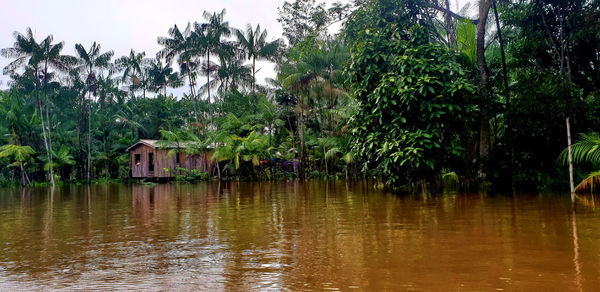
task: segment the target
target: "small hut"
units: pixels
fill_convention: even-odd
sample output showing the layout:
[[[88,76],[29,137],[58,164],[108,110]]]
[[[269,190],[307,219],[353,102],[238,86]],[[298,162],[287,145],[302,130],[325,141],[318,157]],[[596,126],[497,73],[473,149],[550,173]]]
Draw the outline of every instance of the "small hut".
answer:
[[[131,178],[145,179],[146,178],[154,178],[158,179],[175,177],[177,168],[184,168],[190,170],[196,169],[203,172],[212,172],[216,164],[210,159],[213,152],[209,150],[203,153],[190,155],[185,154],[185,148],[187,143],[167,143],[165,148],[165,143],[159,143],[158,140],[141,139],[126,150],[130,153],[130,174]],[[169,151],[176,149],[175,155],[168,155]]]

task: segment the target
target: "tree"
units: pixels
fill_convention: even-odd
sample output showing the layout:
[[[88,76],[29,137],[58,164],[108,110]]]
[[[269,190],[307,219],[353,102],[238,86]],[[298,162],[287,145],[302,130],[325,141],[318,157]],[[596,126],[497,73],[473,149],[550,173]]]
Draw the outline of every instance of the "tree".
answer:
[[[226,94],[231,91],[246,87],[249,85],[253,84],[252,70],[250,66],[244,64],[244,56],[237,50],[232,50],[232,52],[225,54],[221,54],[219,57],[220,61],[220,65],[217,70],[217,75],[220,80],[221,86],[220,90],[222,94]]]
[[[596,133],[592,133],[590,134],[581,134],[579,139],[576,143],[572,144],[572,155],[574,163],[587,163],[592,165],[597,169],[600,164],[600,136]],[[594,185],[600,183],[600,170],[596,170],[590,173],[580,182],[576,188],[578,192],[588,189],[594,192]],[[568,149],[564,149],[561,153],[558,159],[562,165],[568,165]]]
[[[27,28],[27,37],[14,31],[15,42],[13,47],[0,50],[0,54],[5,57],[15,59],[4,68],[4,73],[13,75],[16,78],[15,71],[25,65],[25,71],[24,75],[30,75],[33,77],[34,87],[37,91],[35,94],[37,101],[45,147],[48,161],[52,161],[51,152],[52,150],[51,129],[49,117],[49,103],[48,94],[46,91],[48,83],[54,76],[55,72],[49,72],[50,68],[54,68],[60,71],[66,71],[74,62],[74,57],[60,55],[65,43],[53,44],[53,36],[49,34],[42,42],[38,43],[35,39],[31,28]],[[49,168],[48,174],[51,185],[54,186],[54,180],[53,169]]]
[[[433,181],[443,168],[455,168],[462,159],[463,151],[461,135],[473,119],[476,109],[474,102],[475,87],[468,79],[465,72],[458,63],[454,54],[434,36],[431,26],[423,26],[418,23],[423,18],[415,17],[426,9],[407,0],[394,1],[396,11],[390,11],[385,5],[393,5],[386,1],[380,1],[359,11],[355,17],[359,17],[363,13],[377,16],[382,10],[391,15],[382,21],[371,23],[362,19],[351,19],[350,25],[352,58],[349,67],[351,87],[359,103],[359,108],[353,118],[356,153],[370,166],[380,168],[389,184],[395,187],[409,185],[422,181]]]
[[[174,58],[178,56],[178,63],[182,69],[180,74],[186,74],[188,78],[188,82],[190,89],[190,94],[194,100],[196,98],[195,87],[195,77],[193,68],[197,66],[192,64],[193,58],[194,40],[190,37],[192,33],[190,23],[188,23],[185,30],[181,31],[176,25],[168,30],[169,37],[158,37],[157,40],[158,44],[164,47],[157,54],[157,58],[165,58],[167,64],[171,64]]]
[[[87,109],[88,131],[87,164],[87,177],[88,183],[91,182],[92,159],[91,146],[92,135],[91,130],[92,106],[92,96],[97,96],[97,76],[102,74],[98,74],[97,70],[107,69],[110,65],[110,59],[114,56],[114,51],[108,51],[100,54],[101,47],[99,43],[93,42],[88,51],[80,44],[76,44],[75,47],[79,60],[79,66],[75,69],[79,72],[82,72],[86,75],[85,80],[86,87],[83,93],[88,95]]]
[[[31,157],[36,152],[29,146],[24,146],[18,145],[8,144],[0,147],[0,158],[8,158],[14,161],[7,166],[10,167],[19,167],[21,174],[21,185],[31,184],[25,169],[25,164],[29,161]]]
[[[149,67],[146,68],[150,83],[150,89],[155,92],[162,93],[165,97],[167,94],[167,87],[176,88],[182,86],[181,81],[177,72],[174,72],[172,67],[168,64],[164,65],[161,59],[157,58],[149,63]]]
[[[283,34],[288,40],[290,45],[293,46],[305,39],[309,36],[321,31],[327,26],[330,21],[330,17],[324,3],[317,3],[316,0],[296,0],[292,2],[285,1],[278,10],[278,21],[282,24],[284,33]]]
[[[241,48],[245,53],[248,60],[251,60],[252,64],[252,94],[255,94],[256,72],[256,60],[269,59],[276,55],[279,45],[279,41],[268,42],[266,41],[267,35],[267,30],[261,30],[260,25],[257,25],[254,31],[249,23],[248,23],[245,33],[239,30],[236,31],[237,39]]]
[[[116,64],[122,72],[122,81],[129,79],[130,85],[129,86],[132,98],[135,98],[134,92],[136,89],[141,87],[144,73],[143,71],[144,65],[149,61],[143,57],[145,57],[145,52],[137,53],[132,49],[130,52],[129,56],[123,56],[116,60]]]
[[[218,12],[211,13],[207,11],[204,11],[203,16],[207,22],[199,24],[200,23],[195,23],[194,37],[196,44],[199,53],[203,53],[206,57],[206,61],[203,72],[207,76],[206,90],[208,97],[208,103],[211,103],[211,86],[210,75],[217,70],[215,65],[214,67],[210,60],[210,56],[214,54],[219,55],[224,49],[224,43],[222,43],[222,38],[231,36],[231,30],[228,22],[224,20],[225,12],[226,12],[224,8],[221,12],[217,13]]]

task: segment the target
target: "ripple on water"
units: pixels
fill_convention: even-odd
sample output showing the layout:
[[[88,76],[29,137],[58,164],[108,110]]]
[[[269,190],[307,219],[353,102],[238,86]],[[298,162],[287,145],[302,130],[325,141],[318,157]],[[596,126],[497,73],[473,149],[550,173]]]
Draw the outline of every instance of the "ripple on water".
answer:
[[[0,206],[0,290],[75,289],[164,291],[169,290],[292,290],[458,290],[571,290],[576,280],[589,290],[600,285],[600,251],[600,218],[597,207],[580,205],[575,224],[567,197],[522,194],[514,197],[497,195],[398,196],[370,188],[371,183],[314,182],[241,183],[182,185],[91,187],[88,201],[86,188],[73,187],[56,191],[50,205],[48,190],[39,189],[26,196],[0,190]],[[577,240],[573,235],[574,223],[577,228]],[[575,272],[574,262],[578,263],[580,270]],[[577,243],[575,260],[574,239]]]

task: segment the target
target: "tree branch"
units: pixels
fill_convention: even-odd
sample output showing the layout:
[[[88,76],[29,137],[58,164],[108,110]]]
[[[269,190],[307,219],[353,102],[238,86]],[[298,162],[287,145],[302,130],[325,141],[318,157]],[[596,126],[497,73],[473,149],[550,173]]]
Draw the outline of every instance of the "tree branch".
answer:
[[[465,20],[470,22],[475,25],[477,25],[479,21],[480,20],[474,19],[470,19],[463,16],[457,14],[445,8],[435,5],[431,5],[431,9],[432,8],[448,15],[449,15],[454,18],[460,20]]]

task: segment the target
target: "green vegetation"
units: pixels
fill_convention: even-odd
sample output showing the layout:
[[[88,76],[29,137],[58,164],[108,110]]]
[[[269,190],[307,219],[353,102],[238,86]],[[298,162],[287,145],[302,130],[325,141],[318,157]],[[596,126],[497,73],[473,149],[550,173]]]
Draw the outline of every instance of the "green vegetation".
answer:
[[[240,30],[229,25],[225,11],[205,12],[201,21],[170,29],[156,41],[163,47],[154,58],[146,58],[146,52],[131,50],[129,55],[118,58],[95,42],[88,48],[76,43],[76,57],[61,54],[65,44],[54,41],[51,35],[39,42],[29,28],[25,34],[15,33],[15,45],[0,52],[12,62],[2,71],[11,77],[10,88],[0,93],[0,184],[69,181],[94,181],[129,177],[129,157],[125,149],[139,139],[159,139],[165,146],[181,142],[188,155],[212,150],[211,158],[219,163],[214,174],[179,169],[177,180],[220,179],[268,180],[277,179],[380,177],[389,187],[414,189],[456,184],[466,188],[488,185],[502,187],[566,189],[566,168],[555,160],[566,146],[565,118],[571,117],[573,131],[583,133],[598,131],[600,106],[600,5],[597,1],[581,0],[503,1],[477,0],[475,14],[470,16],[468,7],[453,12],[447,0],[357,0],[350,4],[324,4],[311,0],[296,0],[283,3],[278,12],[286,39],[268,39],[267,31],[257,23]],[[583,167],[598,167],[588,145],[593,134],[575,144],[576,162],[589,162]],[[264,61],[276,62],[276,77],[263,84],[256,75]],[[597,173],[582,174],[582,188],[598,179]],[[334,24],[343,24],[339,34],[329,34],[328,29]],[[169,89],[183,87],[186,93],[175,97]]]

